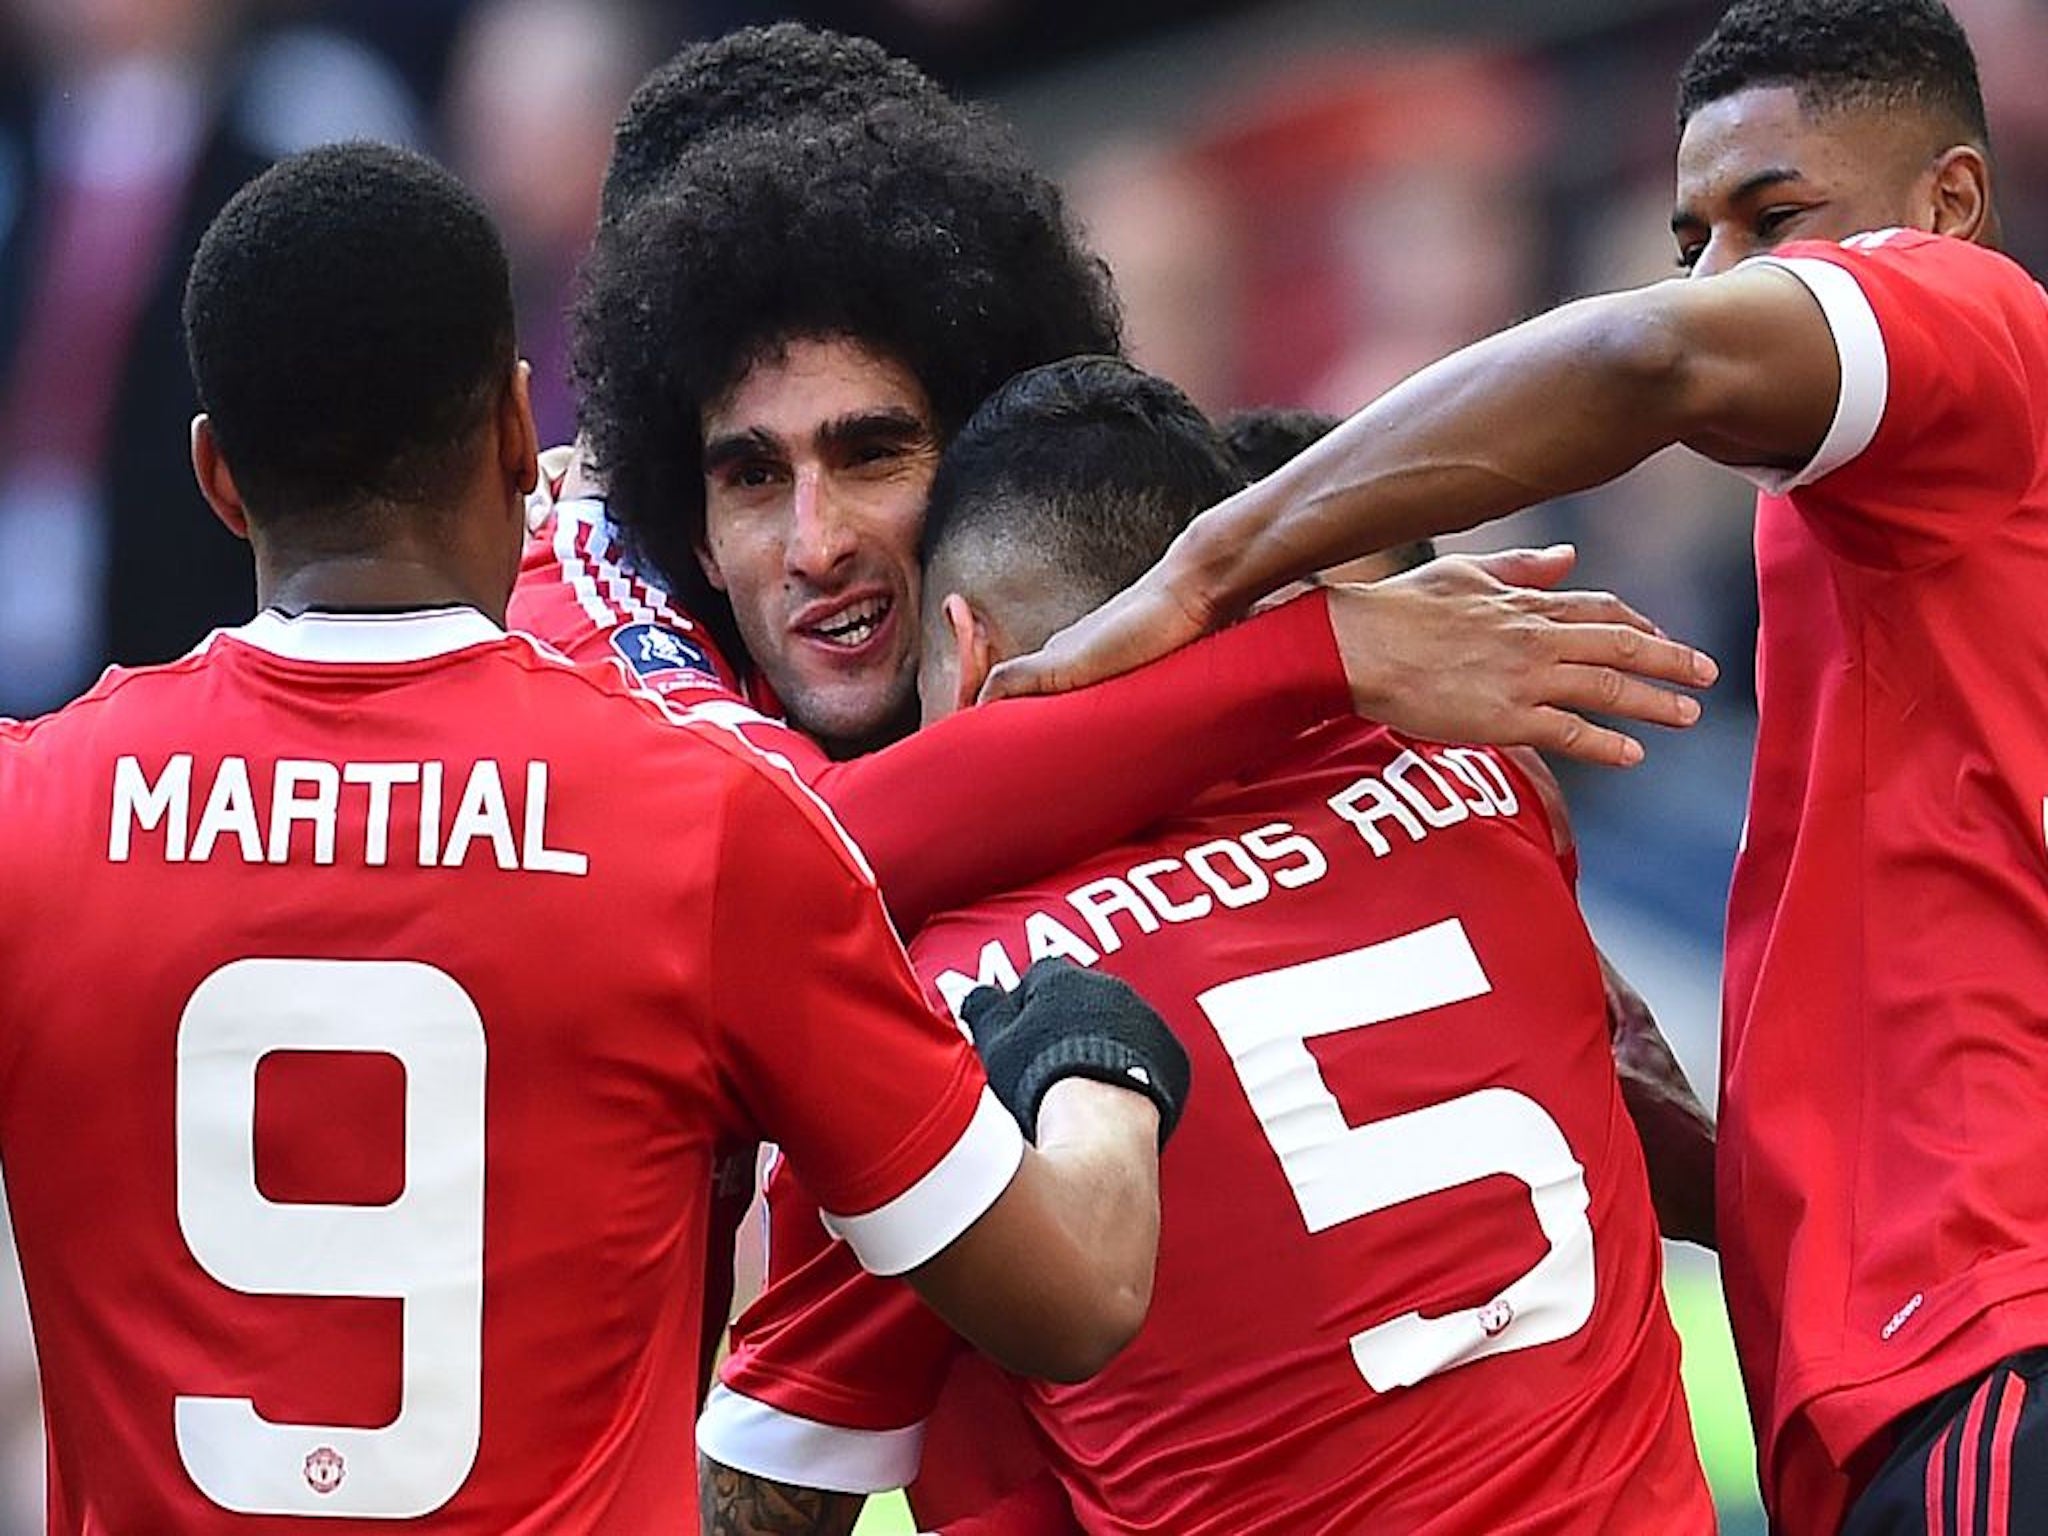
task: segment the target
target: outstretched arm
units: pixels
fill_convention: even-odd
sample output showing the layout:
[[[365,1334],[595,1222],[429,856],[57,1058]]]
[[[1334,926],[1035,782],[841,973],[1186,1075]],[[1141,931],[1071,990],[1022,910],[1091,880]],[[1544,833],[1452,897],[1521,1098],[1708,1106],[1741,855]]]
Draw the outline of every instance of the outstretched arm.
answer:
[[[1040,654],[1010,662],[992,679],[999,692],[1036,692],[1051,676],[1068,686],[1127,669],[1223,621],[1281,585],[1378,548],[1471,527],[1551,498],[1606,482],[1665,447],[1683,443],[1726,463],[1769,467],[1802,465],[1825,440],[1840,390],[1840,363],[1828,320],[1808,289],[1791,274],[1766,266],[1579,301],[1464,349],[1403,382],[1275,473],[1197,518],[1155,569],[1118,599],[1053,639]]]
[[[828,765],[816,754],[807,776],[868,856],[893,919],[907,937],[933,916],[1069,865],[1129,837],[1223,780],[1256,767],[1303,732],[1350,710],[1345,667],[1322,602],[1278,610],[1137,673],[1079,693],[1019,702],[997,711],[964,711],[868,757]]]
[[[1570,570],[1570,555],[1553,551],[1441,562],[1394,583],[1311,594],[1101,687],[963,712],[867,758],[831,765],[801,740],[781,747],[833,808],[870,859],[899,930],[911,934],[931,916],[1063,867],[1132,835],[1228,777],[1254,771],[1304,730],[1352,711],[1437,740],[1524,741],[1602,763],[1627,763],[1640,754],[1625,737],[1580,718],[1588,708],[1663,725],[1692,724],[1698,705],[1662,684],[1697,685],[1712,678],[1698,652],[1657,636],[1649,622],[1607,594],[1549,591]]]

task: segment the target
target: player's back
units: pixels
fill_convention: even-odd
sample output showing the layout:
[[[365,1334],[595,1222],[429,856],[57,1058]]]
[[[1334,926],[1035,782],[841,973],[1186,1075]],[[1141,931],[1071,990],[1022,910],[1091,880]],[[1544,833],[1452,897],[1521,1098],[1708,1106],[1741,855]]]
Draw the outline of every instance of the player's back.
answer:
[[[1491,751],[1408,745],[1384,731],[1335,726],[1282,771],[1217,794],[1162,832],[1040,887],[934,923],[913,947],[920,968],[955,1005],[974,980],[1002,980],[1044,952],[1098,958],[1161,1009],[1189,1048],[1201,1087],[1162,1165],[1164,1227],[1152,1315],[1137,1341],[1095,1379],[1078,1387],[1026,1387],[1083,1524],[1093,1531],[1199,1533],[1699,1531],[1713,1528],[1680,1388],[1677,1343],[1661,1297],[1658,1241],[1639,1149],[1614,1082],[1596,957],[1532,788]]]
[[[171,667],[115,675],[61,714],[0,734],[0,1138],[43,1365],[51,1446],[53,1531],[183,1531],[386,1530],[407,1516],[436,1533],[691,1529],[695,1487],[687,1449],[697,1393],[697,1301],[709,1174],[718,1144],[744,1138],[702,1028],[717,877],[732,804],[761,771],[672,720],[613,669],[573,667],[463,609],[426,617],[263,619]]]

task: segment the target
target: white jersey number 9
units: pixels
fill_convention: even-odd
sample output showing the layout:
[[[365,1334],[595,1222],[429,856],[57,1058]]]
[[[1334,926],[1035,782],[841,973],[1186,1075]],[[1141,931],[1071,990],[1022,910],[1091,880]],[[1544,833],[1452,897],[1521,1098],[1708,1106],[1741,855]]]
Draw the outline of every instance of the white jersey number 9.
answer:
[[[246,959],[222,967],[200,983],[183,1012],[177,1042],[176,1128],[178,1220],[198,1264],[223,1285],[246,1294],[399,1299],[404,1309],[401,1407],[392,1423],[376,1429],[267,1422],[247,1398],[179,1396],[174,1407],[180,1458],[197,1487],[216,1505],[243,1514],[397,1520],[420,1517],[446,1504],[469,1477],[480,1443],[486,1040],[480,1015],[463,987],[438,969],[414,962]],[[257,1070],[264,1056],[279,1052],[367,1052],[395,1057],[405,1069],[403,1193],[387,1206],[287,1204],[269,1200],[257,1187],[254,1150]]]
[[[1356,1366],[1374,1391],[1387,1392],[1474,1361],[1567,1338],[1587,1324],[1595,1299],[1594,1255],[1584,1171],[1552,1116],[1524,1094],[1495,1086],[1360,1126],[1349,1126],[1306,1043],[1311,1038],[1357,1029],[1483,996],[1492,990],[1461,923],[1454,919],[1380,944],[1222,984],[1197,999],[1216,1029],[1312,1233],[1494,1175],[1510,1175],[1526,1186],[1548,1250],[1538,1262],[1483,1305],[1432,1318],[1411,1312],[1366,1329],[1349,1340]]]

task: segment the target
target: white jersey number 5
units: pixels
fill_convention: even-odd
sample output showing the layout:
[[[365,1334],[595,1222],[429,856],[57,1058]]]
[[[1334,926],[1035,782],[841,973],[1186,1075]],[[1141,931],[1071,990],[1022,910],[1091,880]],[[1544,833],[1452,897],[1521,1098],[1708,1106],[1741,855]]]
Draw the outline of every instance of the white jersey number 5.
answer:
[[[174,1407],[180,1459],[196,1485],[216,1505],[243,1514],[395,1520],[420,1517],[447,1503],[470,1475],[480,1441],[486,1039],[476,1006],[457,981],[433,967],[413,962],[247,959],[221,967],[200,984],[183,1010],[177,1042],[176,1124],[178,1220],[198,1264],[225,1287],[255,1295],[395,1298],[404,1302],[402,1392],[397,1418],[380,1429],[269,1422],[247,1398],[179,1396]],[[257,1070],[264,1056],[279,1052],[367,1052],[396,1057],[406,1072],[403,1193],[389,1205],[284,1204],[268,1199],[257,1186],[254,1149]]]
[[[1409,1312],[1355,1334],[1349,1342],[1358,1369],[1374,1391],[1386,1392],[1474,1361],[1567,1338],[1585,1325],[1594,1307],[1595,1273],[1584,1171],[1554,1119],[1535,1101],[1511,1089],[1491,1087],[1360,1126],[1349,1125],[1305,1042],[1312,1038],[1357,1029],[1483,996],[1492,989],[1461,923],[1454,919],[1372,946],[1222,984],[1197,999],[1220,1036],[1312,1233],[1493,1175],[1510,1175],[1527,1187],[1548,1250],[1536,1264],[1483,1305],[1432,1318]]]

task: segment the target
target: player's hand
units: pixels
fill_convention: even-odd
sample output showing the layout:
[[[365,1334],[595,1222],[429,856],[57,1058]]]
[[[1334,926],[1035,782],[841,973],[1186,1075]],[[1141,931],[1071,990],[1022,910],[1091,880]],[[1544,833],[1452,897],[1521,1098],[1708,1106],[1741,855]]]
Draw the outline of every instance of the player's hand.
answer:
[[[1064,961],[1043,959],[1030,966],[1013,992],[986,985],[967,995],[960,1014],[982,1058],[993,1092],[1035,1141],[1039,1107],[1049,1087],[1065,1077],[1085,1077],[1143,1094],[1157,1106],[1162,1148],[1178,1120],[1189,1089],[1190,1067],[1186,1052],[1157,1013],[1122,980]]]
[[[1641,742],[1584,718],[1586,710],[1664,726],[1685,727],[1699,719],[1698,702],[1671,687],[1706,687],[1719,675],[1710,656],[1662,636],[1648,620],[1611,594],[1549,590],[1568,573],[1577,556],[1568,545],[1474,557],[1451,556],[1369,587],[1328,587],[1330,614],[1358,713],[1415,735],[1436,739],[1526,745],[1603,765],[1628,766],[1642,759]],[[1226,617],[1159,575],[1162,565],[1100,609],[1052,637],[1041,651],[997,666],[983,691],[983,699],[1067,690],[1128,671],[1200,635]]]
[[[1644,616],[1608,592],[1552,591],[1577,558],[1570,545],[1473,557],[1447,557],[1368,587],[1331,587],[1330,614],[1359,713],[1415,736],[1439,740],[1527,746],[1602,765],[1627,767],[1641,760],[1644,748],[1636,738],[1586,718],[1591,713],[1673,728],[1689,727],[1700,718],[1700,702],[1678,689],[1709,686],[1719,673],[1707,654],[1665,636]]]
[[[540,451],[538,458],[538,474],[536,486],[527,494],[525,511],[526,527],[529,534],[536,533],[546,522],[560,498],[558,489],[577,453],[574,445],[562,445]]]
[[[998,663],[985,682],[978,699],[983,703],[1007,697],[1066,692],[1124,674],[1188,644],[1237,616],[1205,607],[1164,577],[1162,563],[1097,609],[1051,636],[1039,651]]]
[[[577,457],[578,450],[576,445],[572,443],[558,445],[541,451],[537,457],[543,492],[553,498],[554,487],[566,476]]]

